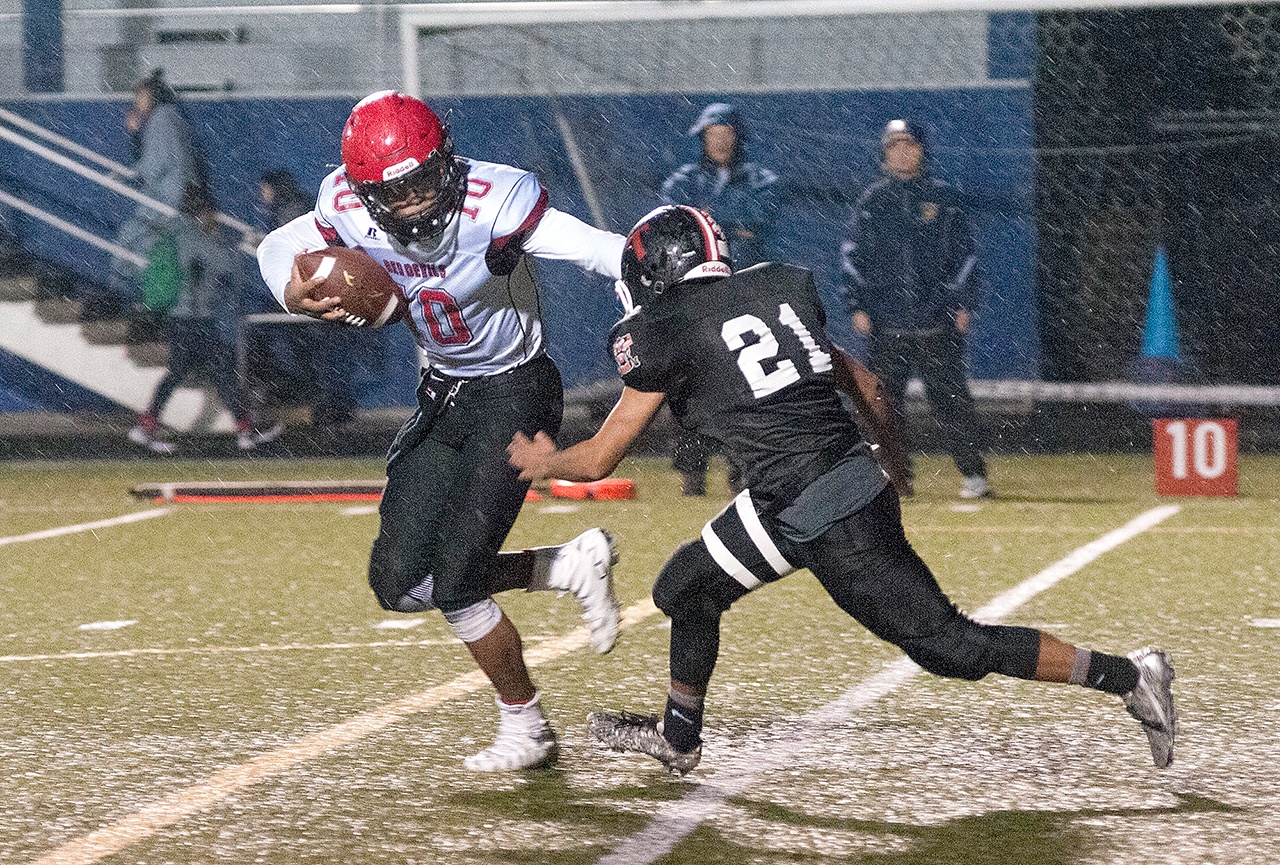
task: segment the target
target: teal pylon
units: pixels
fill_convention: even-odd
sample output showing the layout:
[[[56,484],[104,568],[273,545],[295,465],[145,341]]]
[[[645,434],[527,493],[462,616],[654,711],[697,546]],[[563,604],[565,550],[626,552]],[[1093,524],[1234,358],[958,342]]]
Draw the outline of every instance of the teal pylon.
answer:
[[[1141,354],[1143,358],[1157,358],[1182,362],[1167,254],[1165,248],[1161,246],[1156,250],[1149,290],[1149,297],[1145,322]]]

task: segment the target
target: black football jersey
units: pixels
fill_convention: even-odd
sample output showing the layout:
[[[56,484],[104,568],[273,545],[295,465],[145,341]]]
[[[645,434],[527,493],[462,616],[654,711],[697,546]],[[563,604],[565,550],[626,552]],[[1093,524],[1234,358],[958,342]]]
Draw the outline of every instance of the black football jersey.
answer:
[[[725,453],[741,470],[754,498],[771,500],[778,509],[858,446],[870,454],[856,425],[834,388],[831,345],[825,331],[825,316],[811,273],[801,268],[771,263],[754,266],[721,281],[678,288],[669,296],[620,320],[611,334],[612,353],[625,384],[640,391],[664,392],[679,425],[720,442]]]

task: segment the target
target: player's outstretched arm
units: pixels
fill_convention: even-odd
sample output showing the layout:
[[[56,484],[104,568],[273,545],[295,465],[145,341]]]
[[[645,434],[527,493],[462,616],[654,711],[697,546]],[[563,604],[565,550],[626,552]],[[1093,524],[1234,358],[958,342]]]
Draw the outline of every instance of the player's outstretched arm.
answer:
[[[524,242],[523,249],[534,257],[570,261],[585,269],[599,273],[617,281],[621,276],[621,258],[625,240],[623,236],[595,228],[568,214],[549,207],[536,228]]]
[[[540,431],[532,440],[518,431],[507,449],[510,463],[521,471],[522,480],[534,481],[549,478],[583,482],[598,480],[611,474],[625,455],[630,446],[649,423],[665,398],[665,394],[639,391],[625,386],[622,394],[602,426],[592,438],[564,450],[558,450],[549,436]]]
[[[837,386],[851,397],[857,411],[869,424],[880,450],[878,455],[881,463],[899,494],[905,497],[913,495],[913,487],[897,417],[883,391],[882,383],[878,377],[840,347],[834,345],[833,370]]]

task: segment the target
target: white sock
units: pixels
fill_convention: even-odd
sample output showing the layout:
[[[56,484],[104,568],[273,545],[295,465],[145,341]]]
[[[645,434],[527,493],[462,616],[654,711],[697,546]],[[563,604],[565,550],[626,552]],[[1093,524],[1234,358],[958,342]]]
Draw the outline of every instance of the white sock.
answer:
[[[540,705],[540,692],[535,692],[534,697],[525,703],[507,703],[496,697],[494,697],[504,724],[518,724],[533,733],[539,732],[546,721]]]

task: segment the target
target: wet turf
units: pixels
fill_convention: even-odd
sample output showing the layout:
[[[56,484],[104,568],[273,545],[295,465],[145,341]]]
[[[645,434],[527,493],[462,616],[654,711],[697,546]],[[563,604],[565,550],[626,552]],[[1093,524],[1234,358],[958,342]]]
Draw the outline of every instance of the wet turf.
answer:
[[[364,584],[364,566],[378,517],[337,504],[180,505],[149,521],[0,546],[0,861],[25,862],[53,853],[59,861],[123,863],[593,863],[598,861],[683,863],[993,863],[1270,863],[1280,847],[1280,782],[1275,743],[1280,740],[1280,592],[1280,459],[1244,458],[1239,499],[1160,500],[1153,494],[1150,462],[1139,457],[1003,458],[992,460],[997,499],[957,510],[958,475],[940,459],[922,461],[918,496],[903,506],[909,537],[959,604],[972,610],[1142,512],[1171,501],[1182,510],[1019,607],[1007,621],[1048,627],[1064,639],[1118,653],[1152,642],[1173,653],[1183,731],[1172,770],[1153,770],[1144,737],[1114,697],[990,677],[976,684],[915,676],[873,702],[812,728],[799,721],[901,658],[838,611],[806,574],[750,596],[727,616],[702,766],[683,781],[663,776],[654,762],[602,751],[585,739],[584,715],[595,708],[657,709],[665,688],[667,627],[661,614],[642,615],[606,658],[555,642],[581,623],[571,599],[510,592],[499,600],[522,630],[551,719],[561,734],[564,756],[553,771],[501,776],[471,776],[459,762],[491,737],[495,714],[486,688],[455,684],[473,665],[438,616],[396,617],[379,610]],[[378,461],[290,463],[179,462],[0,464],[0,538],[151,509],[127,495],[134,482],[188,479],[375,479]],[[550,499],[527,506],[508,547],[558,542],[598,523],[620,538],[619,594],[625,606],[641,604],[666,554],[728,501],[722,473],[712,473],[708,499],[680,498],[677,478],[659,461],[631,461],[620,472],[639,483],[635,501],[573,503]],[[380,725],[375,712],[440,685],[448,689]],[[426,620],[407,630],[377,626],[414,618]],[[356,732],[324,746],[344,721]],[[103,842],[71,858],[85,836]],[[132,816],[158,802],[150,823]],[[759,770],[780,752],[783,764]]]

